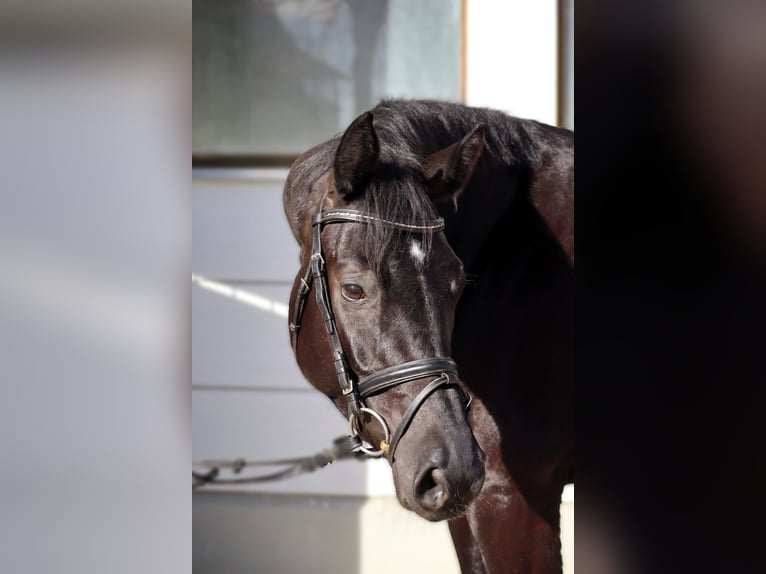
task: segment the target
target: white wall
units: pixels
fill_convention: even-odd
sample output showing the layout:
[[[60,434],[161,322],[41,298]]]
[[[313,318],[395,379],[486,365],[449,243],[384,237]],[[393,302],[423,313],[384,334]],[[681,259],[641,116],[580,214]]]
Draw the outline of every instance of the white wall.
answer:
[[[466,103],[470,105],[492,107],[520,117],[529,118],[555,125],[557,120],[558,48],[557,0],[467,0],[466,77]]]

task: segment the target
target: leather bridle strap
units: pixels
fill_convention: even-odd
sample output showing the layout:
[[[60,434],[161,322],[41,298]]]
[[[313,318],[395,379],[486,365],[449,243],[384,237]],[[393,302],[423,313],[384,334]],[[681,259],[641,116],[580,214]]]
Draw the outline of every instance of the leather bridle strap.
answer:
[[[290,327],[293,350],[297,353],[297,340],[308,295],[313,285],[317,305],[328,335],[339,385],[347,401],[347,411],[353,435],[358,434],[361,415],[364,411],[377,419],[384,429],[386,438],[377,452],[364,442],[359,448],[368,455],[377,456],[386,453],[392,462],[399,441],[406,431],[419,408],[434,391],[443,386],[453,384],[462,390],[452,378],[457,382],[456,365],[451,359],[444,357],[420,359],[378,371],[356,383],[354,379],[341,343],[331,303],[327,281],[326,267],[321,242],[321,233],[324,225],[334,223],[381,223],[404,231],[420,233],[432,233],[444,230],[444,219],[437,218],[420,225],[398,222],[384,219],[355,210],[338,208],[322,211],[321,206],[312,218],[312,249],[310,258],[297,289],[293,315]],[[389,441],[389,430],[382,417],[364,405],[364,399],[404,383],[428,377],[437,377],[420,392],[406,410],[401,423]]]
[[[419,232],[436,232],[444,230],[445,225],[443,218],[439,217],[422,225],[402,223],[373,216],[356,210],[339,208],[335,208],[324,211],[320,211],[312,217],[312,225],[323,225],[328,223],[347,222],[372,223],[377,222],[401,230]]]
[[[360,380],[358,386],[360,394],[363,399],[386,391],[391,388],[410,381],[431,376],[439,376],[444,373],[456,373],[457,367],[454,361],[448,358],[427,358],[409,362],[384,369]]]
[[[313,232],[313,243],[310,264],[311,276],[315,284],[315,298],[331,343],[336,374],[342,393],[347,399],[349,416],[353,414],[358,416],[360,412],[360,398],[355,384],[351,377],[346,358],[335,321],[327,285],[326,265],[323,255],[321,244],[321,235],[322,227],[320,223],[321,209],[318,214],[312,218]]]
[[[291,339],[291,343],[294,353],[297,353],[297,336],[301,326],[301,322],[307,299],[311,288],[312,276],[312,269],[309,263],[300,279],[300,283],[297,290],[292,320],[289,325]]]
[[[438,378],[430,382],[427,386],[422,389],[408,407],[405,412],[396,430],[391,438],[388,450],[386,454],[392,464],[394,463],[396,450],[399,442],[407,430],[422,404],[426,401],[433,392],[442,387],[450,384],[450,376],[446,373],[442,373]]]
[[[444,218],[437,218],[422,225],[407,224],[372,216],[356,210],[339,208],[322,211],[321,207],[312,218],[312,252],[311,259],[307,265],[297,290],[293,316],[289,326],[291,334],[291,342],[294,352],[297,351],[297,336],[301,326],[301,321],[314,274],[314,258],[322,259],[321,236],[321,230],[324,224],[349,222],[370,223],[379,222],[403,231],[418,232],[438,232],[444,229]]]
[[[359,381],[358,386],[360,396],[363,400],[371,396],[382,393],[396,386],[422,378],[438,377],[432,381],[419,393],[408,407],[387,446],[386,455],[393,465],[396,449],[400,440],[407,430],[418,410],[430,395],[441,387],[455,385],[464,395],[466,394],[453,379],[457,382],[457,367],[454,361],[448,358],[425,358],[398,365],[381,370]]]
[[[337,378],[343,394],[347,399],[349,415],[360,416],[361,398],[357,386],[352,379],[345,353],[341,344],[329,296],[325,263],[321,242],[321,232],[324,224],[348,222],[370,223],[377,222],[399,229],[414,232],[436,232],[444,229],[444,221],[441,217],[421,225],[416,225],[387,220],[349,209],[330,209],[322,212],[321,206],[312,218],[312,250],[309,262],[300,282],[296,296],[293,316],[290,327],[293,350],[297,353],[297,338],[301,325],[302,317],[312,282],[316,282],[315,293],[317,304],[330,340]]]

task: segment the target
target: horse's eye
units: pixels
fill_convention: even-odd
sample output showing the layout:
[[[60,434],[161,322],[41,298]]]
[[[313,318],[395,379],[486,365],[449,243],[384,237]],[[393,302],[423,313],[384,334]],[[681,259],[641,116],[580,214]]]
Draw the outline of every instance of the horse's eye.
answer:
[[[358,301],[365,298],[365,294],[363,288],[356,284],[343,284],[341,287],[341,291],[344,298],[351,301]]]

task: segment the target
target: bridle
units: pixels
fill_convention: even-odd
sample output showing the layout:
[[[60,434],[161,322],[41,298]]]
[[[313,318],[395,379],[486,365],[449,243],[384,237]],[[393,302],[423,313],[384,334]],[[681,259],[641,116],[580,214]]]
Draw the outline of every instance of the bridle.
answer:
[[[349,368],[347,359],[341,343],[330,299],[326,269],[321,242],[321,233],[324,225],[336,223],[382,223],[399,230],[416,233],[432,233],[444,230],[444,219],[438,218],[421,225],[412,225],[384,219],[355,210],[337,208],[323,211],[320,205],[312,220],[312,250],[309,262],[298,286],[290,328],[292,345],[297,358],[297,340],[306,303],[313,283],[315,287],[316,301],[330,340],[337,379],[343,395],[347,398],[348,409],[347,413],[352,437],[359,437],[361,415],[365,413],[374,418],[383,428],[385,436],[378,449],[360,439],[357,448],[371,457],[387,456],[392,464],[398,443],[407,430],[419,409],[432,393],[441,388],[456,387],[466,399],[466,408],[470,405],[471,397],[458,385],[457,366],[451,358],[437,357],[419,359],[381,370],[358,380]],[[418,393],[406,410],[398,427],[392,435],[386,422],[380,414],[365,405],[365,399],[407,382],[428,377],[436,377]]]

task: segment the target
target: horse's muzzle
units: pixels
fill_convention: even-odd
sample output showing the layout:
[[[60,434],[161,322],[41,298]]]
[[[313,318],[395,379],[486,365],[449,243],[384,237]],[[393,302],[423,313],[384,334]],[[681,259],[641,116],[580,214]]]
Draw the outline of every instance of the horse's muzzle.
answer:
[[[411,509],[421,516],[432,521],[437,521],[461,516],[469,505],[479,493],[483,485],[485,476],[484,465],[480,463],[480,457],[476,457],[475,462],[467,467],[463,465],[437,464],[428,464],[416,475],[412,489],[413,497]]]

